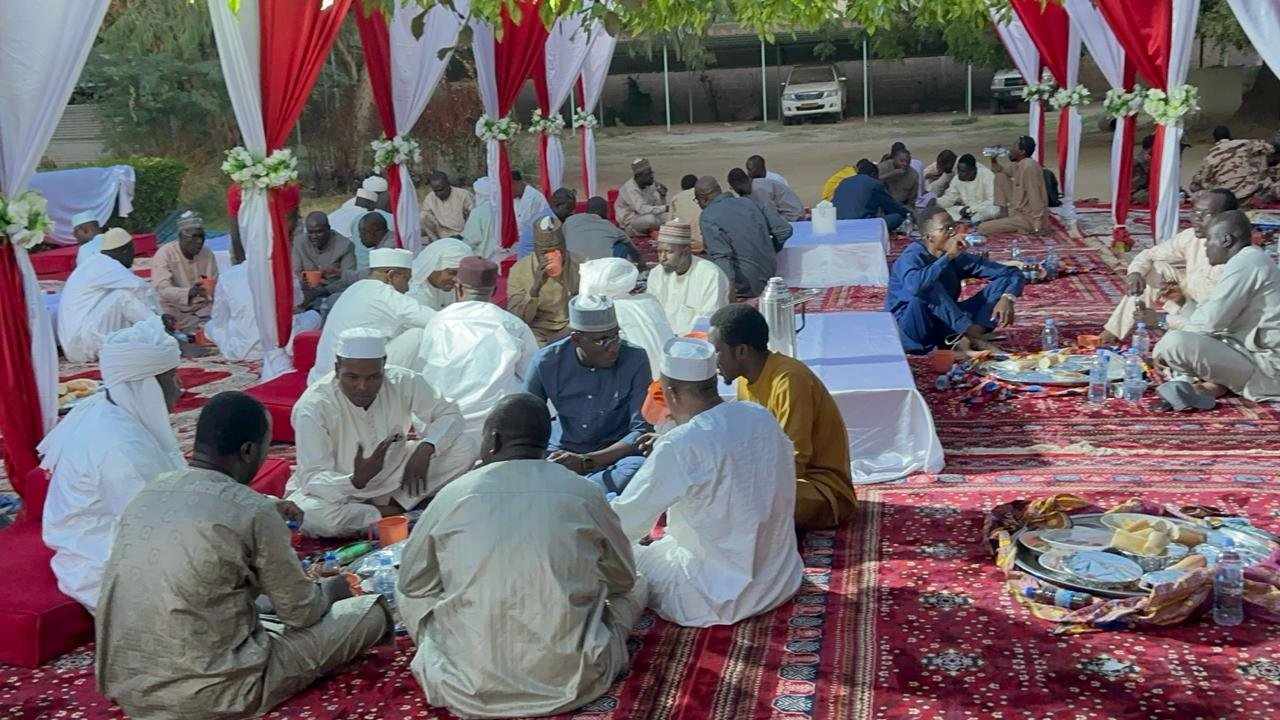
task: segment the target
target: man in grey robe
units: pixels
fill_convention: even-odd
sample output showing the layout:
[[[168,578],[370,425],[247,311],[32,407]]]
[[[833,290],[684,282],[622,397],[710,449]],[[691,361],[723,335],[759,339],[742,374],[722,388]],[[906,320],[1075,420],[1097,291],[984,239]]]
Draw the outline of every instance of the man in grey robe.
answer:
[[[1154,359],[1168,368],[1173,379],[1160,388],[1160,396],[1179,410],[1182,405],[1204,409],[1212,408],[1214,400],[1230,392],[1254,401],[1280,400],[1280,271],[1264,250],[1251,244],[1252,225],[1248,217],[1238,209],[1216,215],[1208,226],[1205,253],[1211,266],[1223,266],[1221,275],[1209,299],[1199,305],[1178,330],[1170,330],[1154,348]]]
[[[600,697],[629,665],[625,638],[646,604],[647,584],[635,575],[632,551],[618,519],[595,484],[562,466],[545,460],[552,425],[546,403],[530,394],[513,394],[498,402],[482,429],[482,466],[447,485],[428,507],[406,543],[400,573],[397,604],[418,649],[410,667],[430,701],[465,719],[557,714],[571,710]]]
[[[303,300],[301,310],[315,310],[325,315],[344,289],[360,278],[357,269],[355,250],[350,240],[330,227],[328,216],[321,212],[311,212],[293,236],[291,252],[293,272],[302,278]],[[320,276],[318,281],[308,278],[309,272],[318,272]]]
[[[247,486],[265,459],[270,440],[270,421],[263,407],[249,395],[226,391],[213,397],[201,412],[196,429],[194,453],[189,468],[158,476],[129,503],[121,517],[100,593],[96,629],[96,673],[98,690],[119,704],[132,720],[164,720],[180,718],[241,718],[264,714],[320,677],[353,660],[386,635],[389,619],[379,594],[352,598],[345,578],[337,576],[318,584],[306,579],[291,544],[285,517],[300,519],[296,506],[257,493]]]
[[[702,210],[699,221],[708,258],[722,270],[731,281],[731,301],[741,301],[758,296],[770,278],[776,275],[776,255],[793,232],[793,227],[775,213],[767,212],[753,200],[722,193],[718,180],[704,175],[695,186],[695,197]]]

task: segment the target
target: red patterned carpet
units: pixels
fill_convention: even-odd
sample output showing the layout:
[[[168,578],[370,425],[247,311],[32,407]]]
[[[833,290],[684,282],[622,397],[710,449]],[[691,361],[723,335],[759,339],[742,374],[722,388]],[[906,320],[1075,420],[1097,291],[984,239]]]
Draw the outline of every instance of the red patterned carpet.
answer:
[[[1270,407],[1232,399],[1210,414],[1171,416],[1113,401],[1098,409],[1085,406],[1079,395],[1026,395],[975,403],[968,389],[936,391],[925,360],[912,359],[913,370],[931,408],[949,461],[943,473],[894,484],[859,488],[860,512],[847,529],[804,536],[806,581],[796,598],[774,612],[732,628],[680,629],[646,614],[632,636],[633,669],[603,697],[567,717],[606,720],[957,718],[1274,718],[1280,714],[1280,627],[1251,620],[1229,631],[1204,620],[1158,632],[1056,636],[1050,623],[1035,619],[1009,598],[979,536],[985,511],[1015,498],[1070,491],[1108,505],[1140,493],[1155,500],[1241,509],[1262,526],[1280,532],[1280,413]],[[1079,238],[1060,232],[1051,239],[1076,274],[1028,289],[1006,347],[1032,349],[1045,316],[1055,316],[1067,337],[1097,330],[1121,291],[1116,258],[1105,246],[1104,212],[1082,213]],[[268,718],[448,718],[427,705],[407,669],[413,647],[403,638],[287,703]],[[93,691],[91,646],[34,671],[0,667],[0,719],[122,717]],[[809,310],[880,309],[883,288],[835,288]],[[188,391],[201,397],[248,380],[247,368],[206,360],[192,365],[209,373],[231,373]],[[1044,240],[1019,238],[1020,249],[1031,255],[1043,254]],[[992,240],[993,257],[1008,257],[1008,239]],[[176,416],[185,441],[195,412]],[[292,447],[278,447],[272,455],[291,456]]]

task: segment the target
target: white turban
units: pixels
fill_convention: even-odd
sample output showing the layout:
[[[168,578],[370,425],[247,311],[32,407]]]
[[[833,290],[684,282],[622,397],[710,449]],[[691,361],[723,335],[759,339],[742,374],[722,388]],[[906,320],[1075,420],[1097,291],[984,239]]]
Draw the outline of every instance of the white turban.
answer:
[[[442,238],[434,241],[421,250],[413,262],[409,295],[428,307],[438,310],[453,302],[455,296],[453,292],[440,290],[429,284],[427,277],[438,270],[458,268],[462,259],[475,254],[470,246],[456,238]]]
[[[623,258],[608,257],[588,261],[579,265],[579,294],[584,295],[603,295],[614,299],[628,296],[636,286],[639,276],[639,271],[633,263]]]
[[[488,176],[483,176],[474,181],[473,186],[473,190],[477,203],[484,202],[492,202],[494,193],[494,185]]]
[[[180,362],[180,351],[177,341],[165,331],[160,318],[155,316],[114,332],[105,338],[99,357],[103,388],[109,391],[112,403],[131,416],[150,433],[157,443],[180,467],[184,462],[181,450],[169,420],[169,411],[156,376],[176,368]],[[80,404],[45,438],[38,449],[44,457],[44,467],[53,469],[64,447],[89,441],[79,433],[79,415],[94,403],[107,402],[106,393],[99,393],[89,401]]]

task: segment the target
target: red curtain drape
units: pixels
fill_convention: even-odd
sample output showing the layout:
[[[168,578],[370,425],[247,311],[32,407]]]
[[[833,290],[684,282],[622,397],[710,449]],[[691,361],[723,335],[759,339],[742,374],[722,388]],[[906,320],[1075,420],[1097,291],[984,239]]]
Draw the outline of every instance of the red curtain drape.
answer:
[[[371,11],[364,7],[364,0],[360,0],[356,5],[355,17],[364,52],[365,63],[369,76],[372,92],[383,132],[388,139],[394,137],[399,131],[396,127],[391,75],[391,58],[387,18],[378,10]],[[401,190],[400,173],[395,165],[386,170],[391,205],[393,212],[397,209]],[[398,229],[394,228],[398,245],[403,247]]]
[[[548,31],[540,20],[538,9],[541,0],[519,0],[520,24],[514,23],[505,5],[502,14],[502,37],[495,44],[495,68],[498,102],[498,117],[506,117],[510,112],[525,81],[530,75],[537,62],[542,58]],[[518,238],[513,201],[510,160],[506,142],[499,142],[499,174],[502,236],[501,245],[505,248],[513,247]]]
[[[542,45],[542,50],[532,69],[532,74],[537,102],[544,117],[549,117],[551,113],[548,83],[546,72],[545,47],[545,41]],[[538,136],[540,185],[544,196],[549,197],[555,188],[551,188],[548,165],[548,137],[540,132]]]
[[[260,65],[263,118],[268,154],[283,147],[301,112],[353,0],[336,0],[324,11],[321,0],[261,0],[259,7],[260,33]],[[277,315],[277,339],[282,348],[288,343],[292,331],[293,289],[290,243],[285,231],[285,207],[277,188],[268,194],[272,225],[272,269]]]
[[[1172,0],[1094,0],[1126,54],[1126,63],[1130,62],[1150,87],[1167,90],[1167,84],[1172,24]],[[1151,221],[1154,226],[1159,194],[1159,172],[1162,158],[1165,130],[1164,126],[1157,124],[1155,128],[1148,192]]]
[[[0,413],[0,432],[3,436],[5,469],[12,484],[17,487],[38,464],[36,447],[43,435],[43,421],[34,369],[31,358],[32,338],[28,322],[21,274],[12,244],[7,239],[0,242],[0,301],[7,310],[0,314],[0,344],[5,350],[0,356],[0,384],[6,392],[5,412]]]
[[[1057,84],[1064,87],[1068,77],[1070,20],[1064,6],[1051,2],[1042,4],[1041,0],[1010,0],[1012,6],[1039,52],[1042,66],[1048,69]],[[1069,146],[1069,108],[1062,108],[1060,114],[1057,137],[1057,147],[1059,178],[1064,180]],[[1043,120],[1037,144],[1043,144]]]

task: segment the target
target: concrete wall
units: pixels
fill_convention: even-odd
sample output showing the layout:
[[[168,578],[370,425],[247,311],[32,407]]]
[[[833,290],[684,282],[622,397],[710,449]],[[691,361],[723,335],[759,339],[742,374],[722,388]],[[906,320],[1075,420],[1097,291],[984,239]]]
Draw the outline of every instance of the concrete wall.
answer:
[[[45,152],[44,157],[58,165],[93,162],[103,157],[106,153],[106,148],[102,138],[102,125],[94,105],[70,105],[66,109]]]

